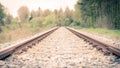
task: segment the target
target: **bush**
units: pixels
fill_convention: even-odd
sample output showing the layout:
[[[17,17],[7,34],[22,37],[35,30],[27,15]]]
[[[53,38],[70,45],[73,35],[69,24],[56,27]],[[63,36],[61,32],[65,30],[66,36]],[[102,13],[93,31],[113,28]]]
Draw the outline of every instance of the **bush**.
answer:
[[[56,16],[53,14],[51,14],[46,17],[45,18],[44,23],[43,21],[44,26],[48,27],[55,26],[56,26]]]
[[[38,27],[42,27],[43,25],[42,21],[40,17],[35,17],[37,18],[33,18],[29,24],[30,24],[30,27],[34,28]]]

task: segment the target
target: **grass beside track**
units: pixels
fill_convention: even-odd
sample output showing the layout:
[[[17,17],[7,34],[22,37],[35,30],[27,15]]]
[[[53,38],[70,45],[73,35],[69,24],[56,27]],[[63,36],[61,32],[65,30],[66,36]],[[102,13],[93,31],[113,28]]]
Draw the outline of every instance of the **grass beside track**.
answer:
[[[33,35],[37,33],[42,32],[51,28],[53,27],[27,27],[28,25],[29,24],[22,26],[21,28],[9,29],[4,29],[4,31],[0,33],[0,44],[2,44],[10,42],[23,38]]]
[[[75,29],[79,29],[85,31],[97,34],[105,35],[105,36],[117,39],[120,39],[120,30],[111,30],[103,28],[86,28],[78,27],[74,27]]]

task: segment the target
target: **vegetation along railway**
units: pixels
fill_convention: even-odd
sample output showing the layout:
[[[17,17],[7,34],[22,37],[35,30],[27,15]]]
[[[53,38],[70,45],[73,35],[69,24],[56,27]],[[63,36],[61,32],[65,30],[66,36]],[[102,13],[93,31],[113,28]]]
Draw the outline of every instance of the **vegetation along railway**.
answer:
[[[19,54],[24,53],[25,50],[27,54],[27,49],[31,48],[32,49],[34,45],[35,45],[45,38],[50,35],[56,31],[61,29],[62,31],[62,29],[67,30],[71,32],[78,37],[82,39],[94,47],[99,51],[103,53],[105,55],[113,55],[117,58],[119,59],[120,55],[120,49],[107,44],[94,39],[83,34],[72,28],[68,27],[57,27],[53,28],[41,34],[37,34],[39,35],[33,37],[28,40],[22,42],[18,44],[13,45],[6,48],[4,48],[1,50],[0,51],[0,60],[4,60],[3,61],[11,56],[16,54],[21,55]],[[49,46],[49,43],[48,44]]]

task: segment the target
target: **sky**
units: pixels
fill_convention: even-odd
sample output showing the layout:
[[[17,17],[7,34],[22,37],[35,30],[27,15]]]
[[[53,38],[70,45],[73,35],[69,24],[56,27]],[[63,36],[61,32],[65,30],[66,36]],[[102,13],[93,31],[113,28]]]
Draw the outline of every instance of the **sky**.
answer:
[[[0,3],[6,8],[7,8],[11,15],[13,15],[15,18],[17,16],[17,12],[20,7],[23,6],[27,6],[31,12],[31,10],[37,10],[39,6],[42,10],[49,9],[51,10],[58,9],[62,8],[63,10],[67,7],[71,8],[69,9],[74,9],[74,6],[77,1],[78,0],[0,0]]]

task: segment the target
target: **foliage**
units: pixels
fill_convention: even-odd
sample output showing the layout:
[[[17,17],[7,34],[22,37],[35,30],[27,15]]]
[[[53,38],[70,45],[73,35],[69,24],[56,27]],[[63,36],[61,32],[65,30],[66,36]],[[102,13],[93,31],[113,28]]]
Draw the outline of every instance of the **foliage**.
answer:
[[[56,15],[55,14],[51,14],[47,16],[46,15],[44,22],[43,20],[43,24],[45,27],[50,26],[56,26]]]
[[[77,4],[75,5],[79,8],[76,8],[76,11],[80,10],[79,11],[81,12],[77,12],[77,14],[81,13],[81,15],[80,15],[82,19],[81,21],[83,26],[90,27],[101,27],[113,29],[120,29],[120,13],[119,15],[120,9],[120,0],[78,0]]]
[[[3,20],[5,16],[3,7],[0,3],[0,33],[2,31],[1,26],[5,24],[4,23]]]
[[[0,4],[0,25],[3,25],[3,19],[5,15],[4,12],[3,6]]]
[[[18,16],[20,20],[20,22],[24,23],[25,22],[26,22],[29,16],[29,9],[25,6],[23,6],[19,8],[18,11]]]
[[[33,18],[38,17],[42,17],[43,13],[44,12],[40,9],[42,8],[38,8],[38,10],[36,11],[32,10],[31,13],[31,15]]]
[[[12,16],[10,14],[6,14],[6,16],[4,18],[4,23],[5,25],[8,24],[12,23]]]
[[[42,27],[43,25],[42,21],[40,17],[37,17],[33,19],[32,20],[30,23],[32,28],[38,27]]]

